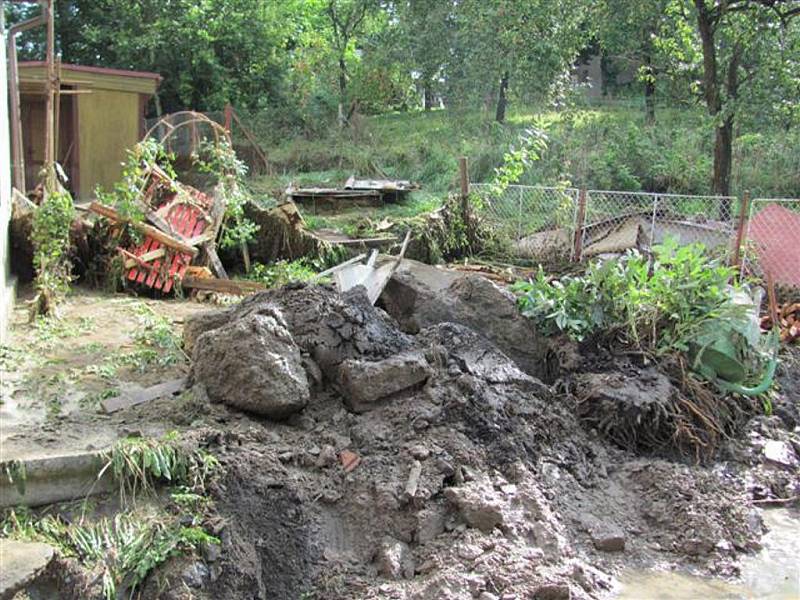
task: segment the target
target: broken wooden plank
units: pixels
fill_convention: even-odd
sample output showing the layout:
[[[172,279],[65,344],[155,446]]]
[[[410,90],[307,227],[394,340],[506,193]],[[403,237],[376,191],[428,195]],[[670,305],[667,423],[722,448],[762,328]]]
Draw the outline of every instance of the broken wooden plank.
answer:
[[[142,223],[134,222],[122,216],[113,208],[96,202],[92,202],[89,208],[92,212],[114,221],[124,223],[129,223],[141,232],[166,246],[177,250],[182,253],[194,256],[198,255],[198,249],[190,245],[182,238],[178,239],[177,236],[171,236],[152,226]]]
[[[178,378],[163,383],[108,399],[102,401],[101,405],[105,413],[109,414],[123,408],[127,408],[151,401],[161,397],[177,394],[186,388],[187,382],[185,378]]]
[[[209,260],[209,262],[213,271],[218,278],[228,280],[228,275],[217,254],[216,249],[212,241],[208,241],[203,247]]]
[[[319,273],[312,277],[312,281],[328,276],[348,266],[356,263],[362,260],[367,257],[367,254],[363,253]]]
[[[133,255],[125,261],[124,265],[127,270],[137,265],[144,266],[151,266],[145,264],[151,261],[165,256],[166,252],[165,248],[161,248],[145,253],[139,256]],[[131,254],[123,249],[118,249],[126,253]]]
[[[236,295],[245,295],[265,290],[266,286],[257,282],[213,278],[197,277],[189,275],[185,275],[181,283],[184,288],[197,289]]]

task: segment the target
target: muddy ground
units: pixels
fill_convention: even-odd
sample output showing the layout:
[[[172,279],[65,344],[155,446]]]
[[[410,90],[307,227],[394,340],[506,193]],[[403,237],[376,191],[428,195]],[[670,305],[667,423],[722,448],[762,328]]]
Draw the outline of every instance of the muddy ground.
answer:
[[[356,294],[341,300],[331,288],[293,286],[256,295],[223,312],[203,311],[185,325],[186,350],[193,355],[193,390],[180,398],[159,400],[115,415],[105,427],[147,429],[149,423],[180,430],[219,457],[225,472],[212,486],[217,518],[209,525],[222,541],[219,549],[171,560],[146,581],[141,598],[357,598],[556,599],[609,597],[619,587],[615,577],[623,567],[678,569],[735,578],[738,556],[757,550],[764,528],[757,507],[786,501],[800,493],[798,420],[797,349],[789,350],[779,376],[782,386],[773,398],[774,416],[758,416],[746,402],[741,405],[742,425],[703,460],[669,450],[625,449],[577,404],[587,396],[576,392],[589,367],[608,388],[596,397],[611,398],[620,378],[642,380],[639,400],[663,386],[630,357],[583,355],[597,351],[530,336],[530,348],[516,348],[526,364],[522,368],[496,345],[520,345],[520,325],[511,313],[491,331],[477,331],[464,324],[475,316],[468,309],[429,311],[427,319],[403,325]],[[53,573],[63,597],[92,597],[98,591],[66,561]],[[461,299],[479,298],[478,310],[485,310],[485,283],[476,283]]]

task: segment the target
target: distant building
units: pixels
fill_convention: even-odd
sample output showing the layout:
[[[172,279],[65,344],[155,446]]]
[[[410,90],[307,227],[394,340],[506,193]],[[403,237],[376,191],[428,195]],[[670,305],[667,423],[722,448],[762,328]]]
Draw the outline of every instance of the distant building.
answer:
[[[156,91],[160,78],[156,73],[130,71],[77,65],[62,64],[60,70],[61,89],[70,93],[60,94],[56,158],[69,178],[68,187],[77,200],[88,200],[98,185],[108,188],[119,180],[126,150],[132,148],[141,138],[144,132],[144,113],[149,99]],[[45,62],[20,62],[19,67],[20,100],[26,187],[30,191],[39,181],[44,159],[45,91]]]

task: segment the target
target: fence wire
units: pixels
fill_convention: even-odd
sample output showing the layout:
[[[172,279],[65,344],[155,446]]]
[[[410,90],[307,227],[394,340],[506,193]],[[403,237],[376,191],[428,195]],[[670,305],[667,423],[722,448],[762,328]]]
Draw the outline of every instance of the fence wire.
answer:
[[[473,184],[472,189],[480,199],[479,209],[484,217],[508,243],[512,253],[518,257],[546,262],[556,258],[574,258],[577,250],[583,258],[621,252],[633,248],[646,251],[672,237],[683,244],[699,242],[719,255],[729,257],[734,237],[738,203],[734,197],[702,196],[593,190],[586,191],[583,215],[580,209],[580,190],[573,188],[556,188],[514,185],[500,191],[490,184]],[[580,228],[580,244],[575,246],[575,232]]]
[[[579,190],[572,188],[542,187],[511,185],[501,190],[491,184],[474,184],[470,187],[480,200],[479,210],[483,217],[508,244],[511,254],[522,257],[543,260],[570,258],[572,254]]]
[[[744,238],[742,269],[743,274],[750,274],[759,278],[764,278],[768,272],[777,283],[800,289],[800,199],[754,199],[751,203]]]

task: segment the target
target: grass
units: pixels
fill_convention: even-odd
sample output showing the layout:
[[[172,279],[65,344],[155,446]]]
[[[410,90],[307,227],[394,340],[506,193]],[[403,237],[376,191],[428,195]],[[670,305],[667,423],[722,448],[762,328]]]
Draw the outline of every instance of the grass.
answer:
[[[206,492],[206,484],[219,470],[219,462],[210,454],[200,449],[189,449],[174,432],[159,439],[130,438],[122,440],[104,455],[106,461],[97,478],[109,471],[119,483],[123,511],[111,517],[87,518],[87,504],[81,508],[79,519],[65,518],[55,513],[39,516],[24,508],[13,509],[7,512],[0,527],[3,536],[20,540],[45,542],[55,547],[63,556],[77,558],[86,569],[100,573],[103,594],[107,600],[123,597],[124,592],[132,594],[154,568],[174,555],[196,551],[201,544],[218,544],[219,540],[207,532],[203,525],[214,504]],[[137,495],[146,494],[153,498],[158,483],[170,485],[167,507],[137,506],[131,509]],[[5,473],[16,485],[24,485],[25,477],[14,464],[8,464]]]
[[[515,105],[503,126],[493,122],[490,113],[478,111],[457,113],[440,110],[428,112],[396,113],[362,118],[360,126],[342,132],[334,127],[320,138],[277,136],[262,141],[276,173],[254,178],[249,181],[257,194],[277,196],[291,181],[301,185],[339,185],[351,174],[382,176],[419,181],[426,192],[438,195],[456,188],[458,179],[457,157],[469,156],[471,181],[488,182],[508,150],[537,119],[548,127],[549,148],[542,159],[530,167],[520,183],[552,185],[561,182],[597,189],[703,194],[710,193],[714,134],[713,125],[699,107],[659,108],[655,128],[645,125],[643,109],[635,105],[595,106],[588,105],[560,112]],[[742,115],[734,147],[733,192],[736,196],[746,189],[765,197],[800,197],[800,172],[795,168],[800,159],[800,130],[783,130],[769,124],[746,120]]]

